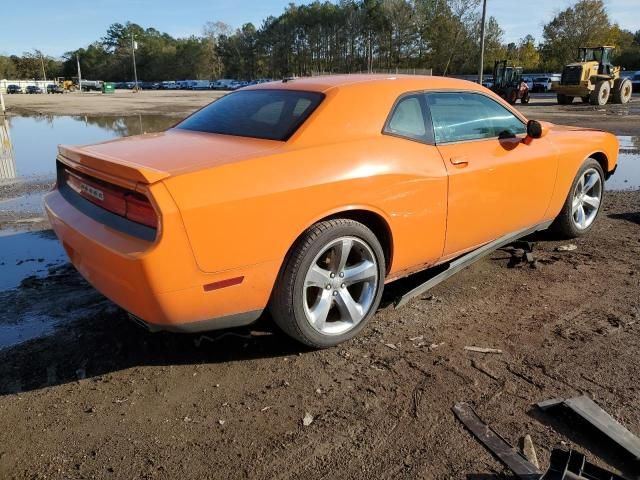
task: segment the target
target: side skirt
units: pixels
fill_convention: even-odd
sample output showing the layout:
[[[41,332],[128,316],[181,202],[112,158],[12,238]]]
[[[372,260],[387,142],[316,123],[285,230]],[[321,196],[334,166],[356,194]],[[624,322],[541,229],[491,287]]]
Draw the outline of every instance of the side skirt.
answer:
[[[450,277],[461,270],[471,265],[485,256],[500,248],[528,235],[538,231],[545,230],[552,224],[552,221],[548,221],[522,230],[508,234],[482,246],[451,261],[446,269],[397,299],[395,303],[395,309],[403,306],[413,298],[422,294]]]

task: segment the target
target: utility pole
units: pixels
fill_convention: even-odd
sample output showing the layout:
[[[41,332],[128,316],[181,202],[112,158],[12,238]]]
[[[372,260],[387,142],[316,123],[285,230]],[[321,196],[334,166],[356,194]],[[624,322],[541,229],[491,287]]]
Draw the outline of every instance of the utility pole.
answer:
[[[76,55],[77,60],[77,64],[78,80],[79,92],[82,93],[82,79],[80,66],[79,57],[80,56]]]
[[[134,73],[135,89],[136,93],[138,90],[138,85],[137,72],[135,56],[136,43],[134,40],[134,36],[132,31],[131,34],[131,45],[132,53],[133,69]]]
[[[42,53],[43,52],[40,52],[41,62],[43,77],[45,84],[47,81],[45,69],[43,56]]]
[[[485,26],[486,12],[487,0],[483,0],[483,8],[481,24],[481,37],[480,41],[481,45],[480,54],[480,58],[478,80],[480,85],[482,85],[483,79],[484,52],[485,44]]]

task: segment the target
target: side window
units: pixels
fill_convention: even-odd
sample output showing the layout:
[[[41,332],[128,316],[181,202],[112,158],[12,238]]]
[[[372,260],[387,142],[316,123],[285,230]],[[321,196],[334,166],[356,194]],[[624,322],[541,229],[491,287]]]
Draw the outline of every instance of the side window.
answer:
[[[446,143],[516,135],[526,133],[526,127],[522,121],[497,102],[481,94],[449,92],[445,93],[426,93],[427,103],[432,118],[436,143]]]
[[[403,97],[396,104],[384,130],[387,133],[429,143],[433,143],[433,132],[431,122],[426,120],[424,113],[424,101],[422,93]]]

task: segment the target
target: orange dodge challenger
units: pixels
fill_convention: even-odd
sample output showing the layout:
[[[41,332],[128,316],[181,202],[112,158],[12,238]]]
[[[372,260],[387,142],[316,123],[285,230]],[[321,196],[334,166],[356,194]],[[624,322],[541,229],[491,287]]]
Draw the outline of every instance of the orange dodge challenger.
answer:
[[[314,347],[328,347],[347,340],[361,331],[377,309],[385,283],[431,266],[456,262],[497,242],[549,227],[565,237],[581,236],[591,228],[603,201],[604,181],[615,169],[619,146],[616,137],[605,132],[530,121],[490,91],[474,83],[448,78],[412,76],[344,75],[271,82],[238,90],[208,105],[165,132],[119,139],[89,146],[59,146],[56,186],[44,199],[49,218],[72,263],[93,286],[153,330],[198,331],[250,324],[268,307],[276,323],[291,337]]]

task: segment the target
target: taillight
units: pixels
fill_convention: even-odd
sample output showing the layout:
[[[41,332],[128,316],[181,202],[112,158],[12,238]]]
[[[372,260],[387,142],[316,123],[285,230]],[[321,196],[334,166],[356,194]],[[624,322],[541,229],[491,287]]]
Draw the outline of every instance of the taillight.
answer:
[[[135,222],[154,228],[158,226],[158,217],[149,199],[142,194],[96,179],[91,178],[67,169],[64,171],[66,184],[84,198],[106,210]]]
[[[156,212],[147,197],[138,193],[129,193],[125,196],[126,204],[126,218],[132,221],[136,222],[155,228],[157,227],[158,220]]]

